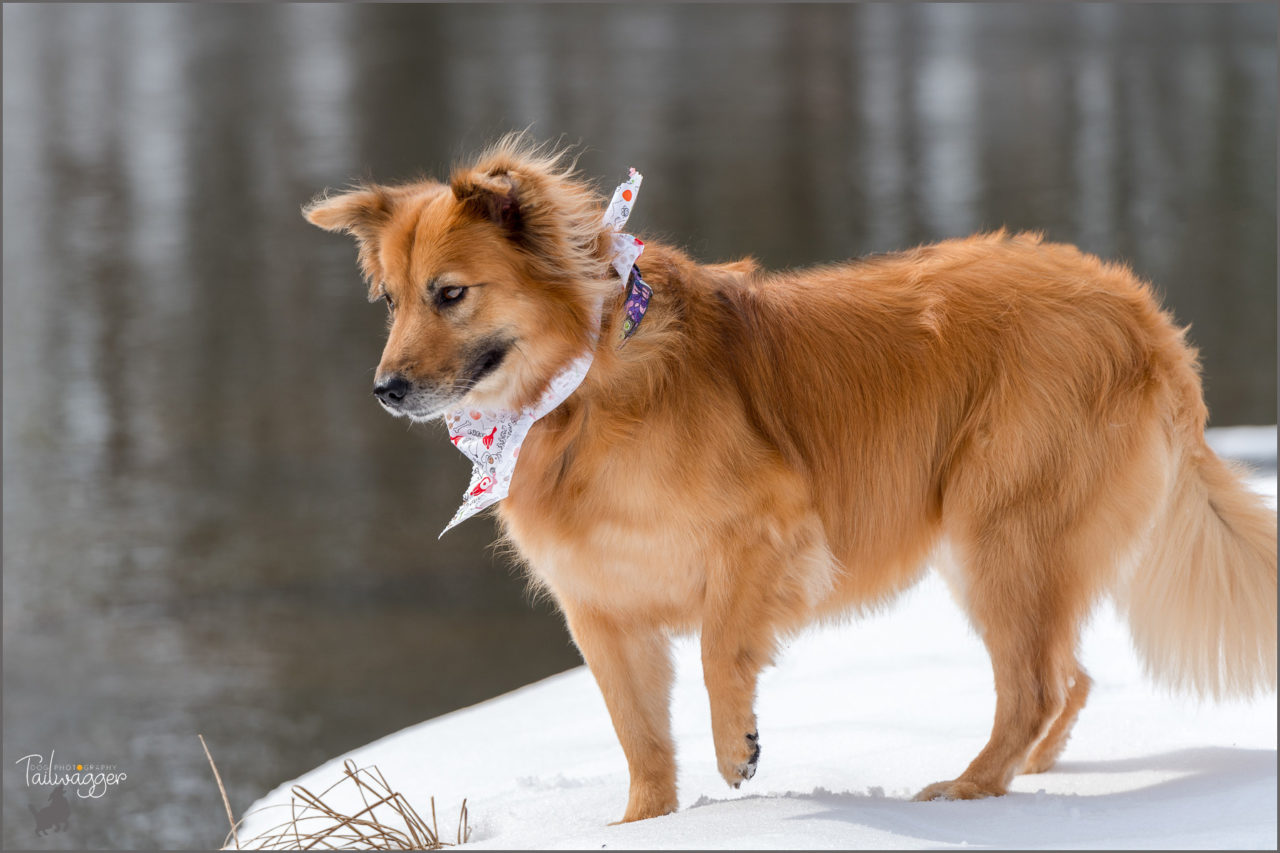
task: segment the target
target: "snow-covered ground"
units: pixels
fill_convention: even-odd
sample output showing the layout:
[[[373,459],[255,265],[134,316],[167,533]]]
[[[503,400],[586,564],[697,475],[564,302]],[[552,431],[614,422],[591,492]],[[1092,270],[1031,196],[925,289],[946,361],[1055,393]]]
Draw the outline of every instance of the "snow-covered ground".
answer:
[[[1060,763],[1047,774],[1017,777],[1008,796],[980,801],[916,803],[909,798],[926,784],[958,775],[984,744],[991,727],[995,699],[988,656],[939,579],[932,573],[885,613],[801,634],[762,678],[757,706],[763,754],[758,774],[737,791],[728,788],[717,773],[696,641],[680,640],[672,725],[678,744],[680,811],[670,816],[628,825],[607,826],[622,815],[627,795],[627,768],[600,693],[583,666],[488,701],[406,729],[342,756],[271,792],[251,809],[289,803],[289,786],[299,782],[318,792],[339,779],[344,758],[379,767],[389,783],[423,811],[434,794],[444,839],[451,839],[458,805],[467,796],[475,848],[905,848],[967,846],[1035,848],[1277,848],[1277,695],[1219,704],[1169,694],[1145,680],[1126,631],[1109,602],[1099,607],[1084,636],[1081,658],[1096,684]],[[1213,437],[1244,457],[1275,460],[1276,431],[1272,426],[1250,435],[1220,431]],[[284,812],[276,807],[251,818],[241,830],[241,841],[281,821]],[[1252,481],[1275,505],[1276,477],[1271,472]]]

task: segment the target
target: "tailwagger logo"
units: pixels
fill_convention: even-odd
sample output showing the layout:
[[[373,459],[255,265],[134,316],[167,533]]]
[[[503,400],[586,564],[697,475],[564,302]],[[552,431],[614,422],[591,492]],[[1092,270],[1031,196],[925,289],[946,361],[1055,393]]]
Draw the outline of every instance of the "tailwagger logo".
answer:
[[[27,787],[64,785],[69,788],[82,799],[99,799],[111,788],[124,782],[128,774],[121,772],[115,764],[87,764],[56,761],[56,751],[52,751],[47,762],[38,754],[29,754],[19,759],[14,763],[24,766],[24,774]]]
[[[128,775],[113,764],[56,761],[56,751],[51,751],[47,762],[43,755],[32,753],[19,759],[14,763],[21,766],[26,787],[53,787],[41,808],[28,804],[36,823],[36,836],[42,836],[51,829],[57,833],[68,828],[71,808],[68,795],[75,799],[97,799],[102,797],[112,788],[126,781]]]

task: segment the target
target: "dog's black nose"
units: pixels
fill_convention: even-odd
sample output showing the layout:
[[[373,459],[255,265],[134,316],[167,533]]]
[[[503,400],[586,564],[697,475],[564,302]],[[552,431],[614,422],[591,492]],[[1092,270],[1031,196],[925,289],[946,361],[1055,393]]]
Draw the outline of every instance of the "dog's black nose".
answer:
[[[393,375],[376,384],[373,392],[383,404],[394,408],[400,406],[411,389],[410,383],[398,373]]]

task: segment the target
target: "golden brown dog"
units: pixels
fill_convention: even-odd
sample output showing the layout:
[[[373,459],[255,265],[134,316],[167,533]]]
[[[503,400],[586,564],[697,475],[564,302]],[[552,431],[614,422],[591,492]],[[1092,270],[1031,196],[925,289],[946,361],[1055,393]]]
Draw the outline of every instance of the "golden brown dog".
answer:
[[[1117,598],[1152,677],[1214,696],[1276,686],[1276,517],[1203,442],[1206,417],[1195,352],[1143,283],[1125,268],[1030,234],[987,234],[812,270],[768,274],[749,261],[707,267],[668,245],[650,242],[639,263],[655,295],[638,333],[619,349],[622,286],[607,262],[601,199],[559,155],[507,138],[443,184],[371,185],[313,202],[304,213],[316,226],[353,233],[372,297],[385,298],[393,319],[376,380],[388,409],[426,421],[457,405],[515,409],[532,402],[561,367],[600,338],[584,384],[530,431],[499,518],[536,584],[551,592],[604,695],[631,772],[625,822],[669,813],[677,807],[674,749],[669,725],[670,633],[699,630],[719,771],[734,786],[754,775],[759,749],[753,705],[757,678],[784,636],[818,619],[881,604],[918,579],[942,543],[954,561],[945,575],[991,653],[998,699],[990,742],[958,778],[925,787],[919,799],[1002,795],[1015,772],[1043,772],[1056,761],[1091,683],[1076,656],[1080,624],[1102,595]]]

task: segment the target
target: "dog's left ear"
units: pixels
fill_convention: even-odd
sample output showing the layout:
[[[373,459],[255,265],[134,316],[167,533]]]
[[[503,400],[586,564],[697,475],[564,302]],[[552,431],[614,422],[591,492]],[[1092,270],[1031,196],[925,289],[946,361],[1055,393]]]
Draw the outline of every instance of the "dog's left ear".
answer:
[[[522,188],[518,177],[507,170],[482,171],[468,170],[454,173],[451,177],[450,185],[455,198],[467,213],[477,218],[495,224],[513,239],[519,239],[524,231],[524,211],[521,195]]]

